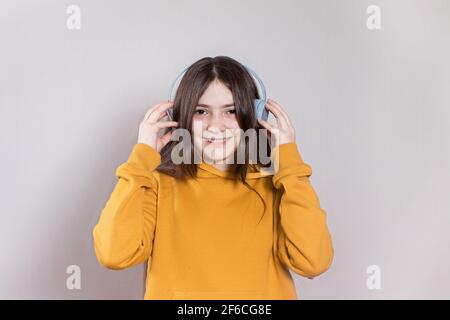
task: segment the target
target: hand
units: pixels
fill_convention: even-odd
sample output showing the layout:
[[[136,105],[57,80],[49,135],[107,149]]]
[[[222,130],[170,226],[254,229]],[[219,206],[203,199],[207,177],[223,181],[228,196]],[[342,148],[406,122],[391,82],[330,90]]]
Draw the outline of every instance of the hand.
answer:
[[[268,130],[269,136],[270,141],[271,139],[271,135],[274,134],[275,138],[275,145],[270,147],[273,148],[281,144],[293,142],[296,143],[295,134],[295,129],[292,124],[287,114],[278,103],[271,99],[268,99],[265,108],[274,115],[277,121],[277,128],[268,122],[260,119],[257,120],[262,126]]]
[[[157,137],[159,132],[162,128],[167,128],[174,127],[178,126],[178,122],[174,121],[160,121],[166,114],[166,110],[173,106],[173,102],[168,101],[161,103],[157,104],[150,108],[146,113],[143,120],[140,124],[139,128],[139,132],[138,143],[143,143],[148,145],[152,147],[158,151],[158,152],[169,142],[172,135],[172,130],[170,130],[165,134],[161,137]]]

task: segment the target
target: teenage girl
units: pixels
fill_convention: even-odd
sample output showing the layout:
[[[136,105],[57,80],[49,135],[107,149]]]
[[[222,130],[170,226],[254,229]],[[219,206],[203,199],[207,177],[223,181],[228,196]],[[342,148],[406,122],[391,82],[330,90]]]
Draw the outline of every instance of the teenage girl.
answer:
[[[312,173],[311,167],[303,161],[296,143],[295,130],[285,110],[274,100],[268,99],[264,107],[276,118],[276,126],[255,116],[254,100],[260,98],[256,84],[247,68],[229,56],[204,57],[189,67],[181,80],[174,100],[155,105],[148,110],[139,126],[138,139],[127,161],[116,168],[117,183],[93,231],[95,252],[100,264],[111,269],[124,269],[148,261],[145,299],[297,299],[295,285],[289,270],[304,277],[313,278],[325,272],[332,263],[334,251],[326,220],[326,215],[309,180]],[[264,138],[256,134],[258,150],[265,144],[270,152],[271,165],[276,160],[277,170],[268,175],[264,170],[267,166],[259,156],[252,162],[248,139],[243,139],[242,132],[254,129],[264,129],[269,134]],[[174,161],[179,142],[171,138],[178,128],[190,133],[191,140],[186,139],[192,148],[184,149],[182,153],[192,160],[201,151],[200,161]],[[236,155],[239,145],[245,150],[243,161],[238,163]],[[170,108],[172,120],[166,116]]]

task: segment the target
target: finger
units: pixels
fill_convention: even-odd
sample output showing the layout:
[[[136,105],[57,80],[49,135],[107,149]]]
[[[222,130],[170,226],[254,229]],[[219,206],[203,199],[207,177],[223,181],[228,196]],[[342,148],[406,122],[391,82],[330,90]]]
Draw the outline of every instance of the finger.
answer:
[[[165,102],[159,103],[150,113],[148,117],[148,119],[152,119],[152,120],[156,117],[153,115],[158,115],[158,118],[161,114],[161,110],[166,110],[173,106],[173,101],[167,101]]]
[[[265,108],[272,113],[275,117],[279,126],[280,127],[284,128],[287,124],[286,120],[284,116],[273,104],[268,101],[266,102]]]
[[[160,138],[161,144],[161,145],[165,146],[164,145],[169,142],[172,135],[172,131],[169,131]]]
[[[286,123],[286,124],[291,125],[290,119],[289,118],[287,114],[280,105],[273,100],[272,99],[268,99],[268,104],[270,112],[271,111],[275,112],[282,117]]]
[[[280,128],[286,128],[290,126],[292,124],[291,123],[286,113],[285,113],[276,106],[273,102],[269,101],[268,101],[266,105],[266,109],[270,111],[276,117],[278,124]]]
[[[159,103],[155,105],[154,105],[147,110],[144,116],[143,121],[146,121],[151,113],[158,107],[163,103]]]
[[[158,120],[162,113],[165,113],[166,110],[173,106],[173,102],[166,102],[161,104],[150,113],[147,120],[151,122],[155,122]]]
[[[280,112],[284,114],[287,118],[288,117],[287,113],[281,105],[271,98],[268,98],[268,102],[275,106],[276,108],[280,110]]]
[[[159,116],[158,121],[159,121],[165,118],[170,121],[171,120],[168,115],[167,112],[162,112]]]
[[[162,121],[164,122],[159,122],[155,123],[155,126],[159,128],[165,128],[174,126],[178,126],[178,122],[174,121]]]
[[[270,131],[272,131],[274,128],[274,126],[273,126],[268,122],[261,119],[258,119],[258,122],[265,128]]]

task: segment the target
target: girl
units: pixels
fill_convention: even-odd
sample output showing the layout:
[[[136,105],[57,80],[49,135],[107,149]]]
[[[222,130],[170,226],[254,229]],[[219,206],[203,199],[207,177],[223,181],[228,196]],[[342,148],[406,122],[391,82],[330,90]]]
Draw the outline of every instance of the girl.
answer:
[[[116,169],[117,183],[93,231],[95,252],[100,264],[111,269],[123,269],[148,261],[145,299],[297,299],[295,285],[289,270],[305,277],[312,278],[325,272],[331,265],[334,253],[331,237],[326,222],[326,213],[320,206],[319,200],[309,180],[313,169],[303,161],[296,144],[295,131],[287,114],[279,104],[269,98],[265,107],[277,119],[277,127],[255,117],[253,100],[259,98],[256,85],[247,69],[234,59],[224,56],[202,58],[188,68],[178,87],[174,101],[157,104],[148,110],[140,125],[138,139],[127,161]],[[266,146],[270,153],[270,166],[275,160],[277,169],[273,174],[268,174],[259,154],[252,162],[250,158],[249,143],[241,133],[252,129],[266,129],[273,141],[257,135],[257,146]],[[172,138],[177,127],[192,134],[192,139],[186,143],[193,148],[181,152],[192,160],[179,163],[173,161],[177,142]],[[236,155],[240,145],[245,152],[243,163],[237,163]],[[173,107],[173,120],[164,121],[166,111]],[[193,157],[200,154],[200,162],[194,163]],[[161,129],[170,130],[161,136]]]

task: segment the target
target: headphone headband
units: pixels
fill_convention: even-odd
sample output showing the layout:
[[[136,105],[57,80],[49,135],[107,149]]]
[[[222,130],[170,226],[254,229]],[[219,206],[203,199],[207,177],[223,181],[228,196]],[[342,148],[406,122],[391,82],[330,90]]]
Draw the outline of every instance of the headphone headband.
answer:
[[[258,99],[266,101],[266,90],[264,85],[261,79],[251,68],[247,66],[242,64],[247,70],[257,81],[257,89],[261,98]],[[183,70],[176,78],[173,82],[170,88],[168,99],[170,101],[172,101],[172,98],[173,90],[178,80],[187,70],[190,66],[187,67],[183,69]]]

